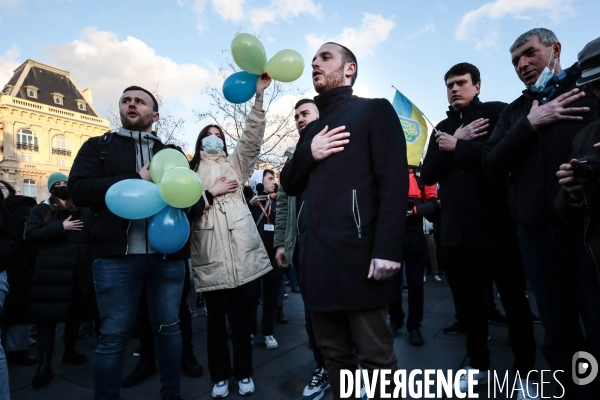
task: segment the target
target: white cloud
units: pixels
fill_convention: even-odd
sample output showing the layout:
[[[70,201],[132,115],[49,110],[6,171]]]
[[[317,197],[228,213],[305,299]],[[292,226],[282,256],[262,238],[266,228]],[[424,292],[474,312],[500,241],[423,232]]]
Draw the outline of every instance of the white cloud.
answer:
[[[433,23],[426,24],[424,27],[410,35],[408,38],[409,40],[413,40],[422,35],[429,33],[433,33],[436,31],[436,27],[434,23],[432,22]]]
[[[0,90],[4,89],[4,85],[8,82],[13,75],[14,70],[23,62],[19,62],[20,51],[19,46],[13,45],[8,49],[4,55],[0,55],[0,86]]]
[[[341,33],[335,37],[327,39],[323,36],[317,36],[312,33],[306,35],[305,39],[311,49],[314,50],[318,49],[321,44],[328,41],[333,41],[341,44],[351,49],[357,56],[363,55],[373,55],[375,47],[387,39],[395,24],[391,19],[385,19],[381,14],[373,15],[365,12],[359,28],[349,27],[344,27]]]
[[[494,27],[490,25],[490,21],[495,21],[508,16],[514,19],[531,19],[535,16],[541,15],[549,18],[553,20],[557,20],[575,15],[572,6],[572,0],[496,0],[496,1],[485,4],[474,10],[470,11],[463,16],[455,31],[455,38],[460,41],[470,40],[474,42],[478,50],[487,47],[494,47],[498,33]]]
[[[293,17],[297,17],[301,15],[306,15],[320,18],[322,15],[322,5],[314,3],[313,0],[271,0],[269,5],[263,8],[254,8],[249,10],[248,14],[252,24],[252,28],[256,31],[260,30],[263,24],[268,23],[276,23],[281,20],[288,20]]]
[[[245,15],[243,9],[243,5],[245,2],[245,0],[212,0],[212,5],[215,12],[219,14],[224,21],[241,21],[245,19]]]
[[[102,110],[107,109],[109,103],[115,104],[124,88],[131,85],[138,85],[150,89],[157,88],[159,93],[167,100],[172,99],[190,107],[200,101],[200,89],[206,86],[213,78],[208,70],[194,64],[179,64],[169,58],[159,55],[143,41],[131,36],[121,41],[114,33],[91,28],[85,28],[82,39],[64,45],[46,46],[47,53],[57,67],[68,69],[80,88],[91,87],[94,92],[94,104]]]

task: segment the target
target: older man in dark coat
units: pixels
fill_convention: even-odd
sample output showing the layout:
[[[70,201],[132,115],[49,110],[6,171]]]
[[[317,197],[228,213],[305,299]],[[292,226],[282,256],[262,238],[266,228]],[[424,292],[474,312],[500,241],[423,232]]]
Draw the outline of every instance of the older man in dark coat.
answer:
[[[327,42],[318,51],[313,61],[313,83],[319,95],[314,99],[321,117],[302,130],[294,157],[282,171],[281,182],[288,194],[298,196],[298,244],[295,257],[307,310],[311,313],[317,343],[323,353],[335,398],[340,397],[340,369],[355,370],[359,363],[368,371],[381,368],[394,370],[398,364],[393,349],[393,337],[386,323],[387,305],[395,299],[396,291],[391,276],[399,270],[402,259],[402,245],[408,189],[405,140],[398,116],[389,102],[383,99],[363,99],[352,95],[352,85],[356,79],[357,63],[354,54],[343,46]]]

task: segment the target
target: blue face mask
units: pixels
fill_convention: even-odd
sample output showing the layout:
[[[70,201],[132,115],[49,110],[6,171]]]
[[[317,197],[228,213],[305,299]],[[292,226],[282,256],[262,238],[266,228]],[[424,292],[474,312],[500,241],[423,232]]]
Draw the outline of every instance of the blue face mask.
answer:
[[[203,151],[207,153],[218,153],[222,151],[224,146],[223,143],[222,139],[215,135],[211,135],[202,139],[202,141]]]
[[[529,90],[537,93],[542,92],[545,88],[549,80],[553,77],[556,64],[556,61],[552,70],[549,69],[549,66],[552,60],[553,52],[552,52],[548,64],[541,73],[536,82],[536,83],[531,86],[529,86]]]

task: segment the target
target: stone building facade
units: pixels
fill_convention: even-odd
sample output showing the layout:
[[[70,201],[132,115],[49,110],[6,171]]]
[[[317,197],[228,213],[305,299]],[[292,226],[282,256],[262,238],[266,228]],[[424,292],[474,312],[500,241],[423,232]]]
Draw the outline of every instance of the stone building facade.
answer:
[[[108,119],[101,118],[92,103],[92,92],[89,88],[81,91],[72,79],[68,71],[54,67],[29,59],[16,69],[13,76],[0,93],[0,178],[14,186],[18,194],[34,197],[40,202],[48,197],[47,182],[48,176],[55,172],[62,172],[68,175],[75,156],[83,143],[91,137],[101,135],[110,130]]]

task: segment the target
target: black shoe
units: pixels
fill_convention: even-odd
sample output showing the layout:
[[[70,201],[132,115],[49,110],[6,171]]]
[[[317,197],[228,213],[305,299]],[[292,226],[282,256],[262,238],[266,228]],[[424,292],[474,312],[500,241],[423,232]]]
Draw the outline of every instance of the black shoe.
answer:
[[[409,332],[409,341],[412,346],[421,346],[425,343],[424,342],[422,335],[419,329],[418,328],[411,330]]]
[[[276,321],[281,324],[286,324],[289,322],[287,318],[285,316],[282,309],[282,306],[278,306],[277,308],[276,315]]]
[[[32,381],[32,385],[35,389],[46,385],[53,379],[53,374],[51,366],[52,358],[52,353],[42,353],[40,356],[40,360],[37,372]]]
[[[495,312],[491,312],[488,317],[488,323],[505,326],[507,325],[507,321],[506,316],[502,315],[498,310],[495,310]]]
[[[404,323],[403,322],[399,324],[394,323],[390,322],[389,325],[389,327],[394,337],[397,336],[398,332],[404,327]]]
[[[134,371],[124,378],[121,387],[126,388],[131,387],[137,385],[149,377],[157,373],[158,370],[154,362],[150,363],[138,363],[135,368]]]
[[[192,377],[198,377],[203,375],[203,368],[198,362],[196,358],[191,354],[182,357],[182,361],[181,366],[182,366],[182,370],[187,376]]]
[[[299,287],[300,286],[295,286],[290,290],[294,293],[301,293],[301,291]]]
[[[6,358],[10,363],[28,366],[34,365],[38,363],[38,358],[31,354],[26,350],[19,351],[5,351]]]
[[[88,361],[88,357],[78,352],[73,348],[69,348],[71,349],[65,349],[65,353],[64,353],[62,361],[63,363],[76,364],[82,364]]]
[[[165,396],[167,397],[161,397],[162,400],[182,400],[182,399],[179,394],[174,394],[176,395]]]
[[[461,324],[461,323],[457,321],[450,326],[443,329],[443,333],[446,334],[461,334],[466,333],[466,327]]]
[[[534,323],[541,324],[542,322],[540,317],[536,315],[532,312],[531,314],[532,318],[532,322]]]

